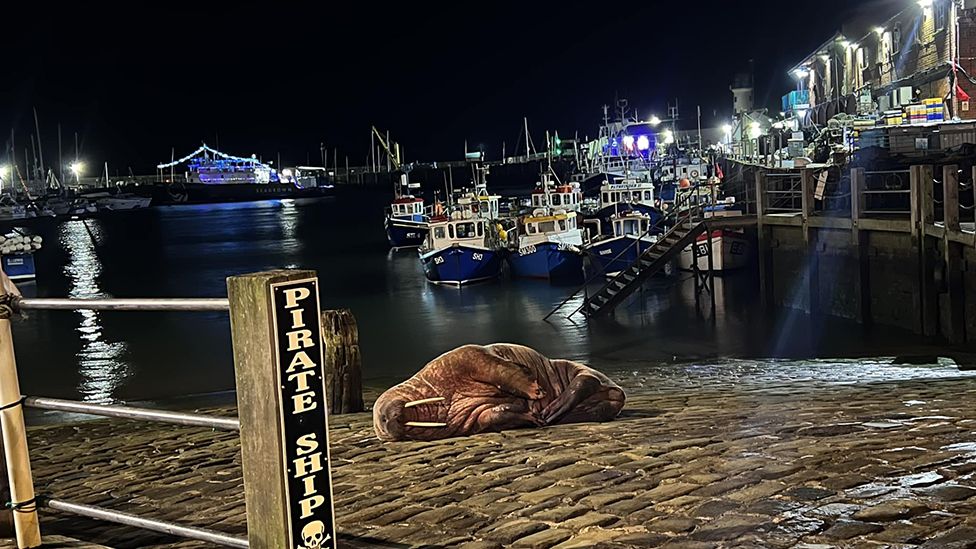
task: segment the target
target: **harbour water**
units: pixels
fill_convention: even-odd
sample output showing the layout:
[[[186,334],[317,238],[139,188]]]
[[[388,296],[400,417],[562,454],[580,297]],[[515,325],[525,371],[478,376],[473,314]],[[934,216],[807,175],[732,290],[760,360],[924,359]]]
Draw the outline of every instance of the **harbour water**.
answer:
[[[602,370],[647,380],[677,364],[713,364],[730,357],[749,359],[878,356],[935,351],[910,335],[890,328],[869,333],[851,321],[810,321],[803,313],[784,311],[769,316],[759,309],[753,272],[747,271],[716,280],[717,308],[715,319],[696,311],[693,284],[688,273],[651,282],[639,302],[620,309],[612,318],[588,323],[581,315],[566,320],[571,305],[545,323],[541,319],[576,288],[553,286],[546,282],[506,280],[459,289],[427,284],[415,251],[389,251],[382,228],[382,208],[390,196],[381,192],[346,191],[336,198],[161,207],[86,220],[66,221],[37,229],[45,238],[45,246],[38,254],[38,280],[21,288],[25,294],[46,297],[223,297],[226,276],[281,267],[317,269],[320,278],[324,308],[350,307],[358,318],[366,384],[381,388],[408,377],[441,352],[466,343],[514,342],[532,346],[548,355],[587,362]],[[229,327],[226,313],[121,313],[80,311],[76,312],[35,312],[15,323],[15,339],[22,389],[27,394],[80,399],[98,403],[133,401],[174,402],[189,395],[229,395],[234,386]]]

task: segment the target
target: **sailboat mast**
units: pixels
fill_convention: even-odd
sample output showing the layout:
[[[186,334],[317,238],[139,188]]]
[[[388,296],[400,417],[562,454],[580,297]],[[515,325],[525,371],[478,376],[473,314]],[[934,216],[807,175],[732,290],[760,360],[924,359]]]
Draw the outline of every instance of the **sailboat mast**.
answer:
[[[40,169],[42,177],[46,177],[46,173],[44,164],[43,159],[43,148],[41,142],[41,135],[39,129],[39,121],[36,106],[33,111],[35,122],[35,127],[37,138],[37,144],[39,157]]]

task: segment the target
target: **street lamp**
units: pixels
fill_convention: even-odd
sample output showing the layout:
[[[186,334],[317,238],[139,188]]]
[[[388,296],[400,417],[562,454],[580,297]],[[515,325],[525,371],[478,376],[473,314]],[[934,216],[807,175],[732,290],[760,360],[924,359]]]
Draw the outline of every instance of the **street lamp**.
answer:
[[[75,161],[69,165],[69,169],[76,179],[76,183],[80,183],[80,176],[84,169],[84,163],[79,161]]]
[[[662,122],[660,118],[656,116],[652,116],[649,121],[649,123],[653,126],[657,126]]]

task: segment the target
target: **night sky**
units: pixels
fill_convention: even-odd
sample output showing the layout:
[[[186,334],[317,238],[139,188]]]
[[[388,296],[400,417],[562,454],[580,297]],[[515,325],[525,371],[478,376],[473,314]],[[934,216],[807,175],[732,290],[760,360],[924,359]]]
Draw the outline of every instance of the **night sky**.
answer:
[[[52,7],[43,11],[5,13],[0,39],[4,58],[0,90],[0,132],[15,129],[19,163],[33,131],[32,107],[38,108],[46,164],[57,160],[57,123],[61,123],[66,159],[73,154],[74,133],[78,132],[82,157],[93,167],[108,161],[112,172],[152,173],[155,163],[169,159],[171,146],[184,155],[204,141],[232,154],[255,154],[289,164],[318,160],[321,141],[358,165],[366,161],[371,123],[387,131],[404,146],[408,159],[443,160],[460,158],[465,140],[497,157],[505,140],[511,152],[526,115],[538,144],[547,130],[594,135],[602,117],[601,106],[625,97],[641,116],[666,116],[668,102],[678,98],[685,125],[694,126],[695,106],[701,104],[706,126],[731,116],[730,77],[755,59],[757,103],[775,105],[792,84],[786,70],[819,45],[852,16],[891,14],[914,0],[726,1],[647,2],[457,2],[429,10],[416,3],[322,2],[285,6],[280,2],[219,7],[130,4],[125,9]]]

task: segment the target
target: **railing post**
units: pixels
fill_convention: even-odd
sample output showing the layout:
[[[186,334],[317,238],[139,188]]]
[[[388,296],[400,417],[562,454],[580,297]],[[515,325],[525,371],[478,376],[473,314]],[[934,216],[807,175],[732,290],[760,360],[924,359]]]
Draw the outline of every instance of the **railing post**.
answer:
[[[927,336],[936,335],[938,328],[938,296],[935,281],[935,268],[933,255],[928,242],[927,227],[934,224],[933,167],[928,165],[911,166],[910,178],[912,201],[912,226],[918,253],[918,288],[916,305],[919,312],[916,331]]]
[[[762,306],[767,309],[772,306],[774,300],[773,289],[773,265],[771,245],[771,234],[768,228],[764,226],[765,194],[765,175],[762,169],[756,169],[756,204],[758,252],[760,281],[760,294]]]
[[[966,310],[964,268],[964,247],[951,236],[960,234],[959,203],[959,169],[955,164],[943,167],[943,201],[945,233],[943,241],[943,256],[945,267],[945,281],[948,299],[942,302],[948,309],[948,325],[942,330],[945,337],[952,343],[961,343],[965,341]]]
[[[800,186],[801,202],[802,231],[806,248],[807,270],[807,289],[808,313],[812,315],[818,314],[820,310],[819,303],[819,254],[817,249],[818,237],[814,228],[810,226],[809,219],[813,216],[814,202],[813,195],[815,187],[812,169],[806,168],[801,171],[801,182]]]
[[[304,546],[304,537],[313,533],[328,547],[334,547],[335,532],[329,458],[326,390],[321,331],[318,281],[314,271],[273,271],[227,278],[236,380],[249,545],[255,548]]]
[[[4,407],[0,413],[0,430],[2,430],[3,450],[10,490],[12,503],[15,507],[13,517],[18,549],[33,548],[42,545],[36,508],[24,419],[23,406],[19,404],[22,397],[20,390],[12,336],[11,323],[9,319],[0,319],[0,406]]]

